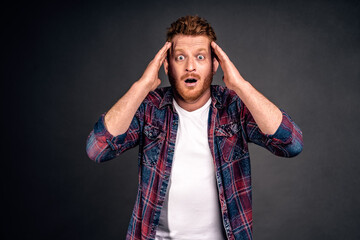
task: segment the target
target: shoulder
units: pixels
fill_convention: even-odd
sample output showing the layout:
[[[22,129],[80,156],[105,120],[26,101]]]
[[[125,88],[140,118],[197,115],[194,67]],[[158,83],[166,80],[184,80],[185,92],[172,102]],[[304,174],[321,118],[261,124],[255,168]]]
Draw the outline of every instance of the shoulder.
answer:
[[[173,96],[171,87],[161,87],[163,88],[158,88],[153,91],[149,92],[149,93],[146,97],[143,102],[143,104],[153,106],[159,108],[169,103],[170,103],[171,105]]]
[[[231,90],[224,86],[216,85],[211,85],[211,92],[212,96],[217,102],[219,104],[224,107],[232,105],[235,103],[236,104],[240,104],[241,102],[241,100],[236,93],[232,90]]]

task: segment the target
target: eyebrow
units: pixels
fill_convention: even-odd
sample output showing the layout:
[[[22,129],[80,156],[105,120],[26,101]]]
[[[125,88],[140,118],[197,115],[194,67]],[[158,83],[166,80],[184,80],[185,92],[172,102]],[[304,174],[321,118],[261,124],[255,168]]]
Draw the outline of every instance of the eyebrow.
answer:
[[[179,49],[174,49],[174,53],[177,52],[184,52],[184,49],[178,48]],[[200,49],[196,49],[196,51],[201,52],[199,51],[203,51],[207,52],[207,49],[203,48],[198,48]]]

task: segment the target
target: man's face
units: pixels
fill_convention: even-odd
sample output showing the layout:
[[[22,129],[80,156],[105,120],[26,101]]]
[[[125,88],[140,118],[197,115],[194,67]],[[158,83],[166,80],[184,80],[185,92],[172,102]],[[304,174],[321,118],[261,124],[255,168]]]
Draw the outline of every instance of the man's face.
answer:
[[[175,97],[177,101],[185,102],[187,104],[194,104],[207,101],[210,96],[210,85],[212,81],[212,78],[218,66],[217,60],[211,58],[211,50],[209,37],[203,36],[196,36],[176,35],[172,41],[172,46],[170,50],[169,57],[164,64],[165,70],[169,77],[169,80],[175,91]]]

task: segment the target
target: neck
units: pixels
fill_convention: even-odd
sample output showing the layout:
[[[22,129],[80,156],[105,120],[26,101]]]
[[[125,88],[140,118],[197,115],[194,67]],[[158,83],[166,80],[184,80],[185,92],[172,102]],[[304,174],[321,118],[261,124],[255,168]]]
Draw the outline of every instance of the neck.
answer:
[[[205,104],[209,99],[211,97],[211,93],[210,88],[208,90],[203,93],[200,97],[195,100],[190,101],[184,99],[175,92],[174,91],[174,96],[175,100],[179,106],[189,112],[194,111],[200,108],[205,105]]]

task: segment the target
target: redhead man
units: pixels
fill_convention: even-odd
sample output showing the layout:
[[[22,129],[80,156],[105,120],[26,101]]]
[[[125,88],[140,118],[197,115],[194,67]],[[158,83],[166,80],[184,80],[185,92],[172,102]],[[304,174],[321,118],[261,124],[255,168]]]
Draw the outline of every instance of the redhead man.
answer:
[[[184,16],[172,23],[167,33],[167,41],[147,67],[143,74],[107,113],[102,115],[87,139],[87,152],[89,157],[96,162],[102,162],[115,158],[131,147],[139,146],[139,185],[137,198],[127,233],[127,239],[252,239],[252,189],[248,143],[252,142],[266,148],[275,155],[286,157],[293,157],[302,151],[302,132],[287,114],[273,104],[244,79],[224,51],[215,43],[216,37],[214,30],[206,20],[197,16]],[[223,80],[226,87],[211,85],[213,76],[220,65],[224,73]],[[157,75],[162,64],[169,79],[171,87],[157,88],[161,82]]]

